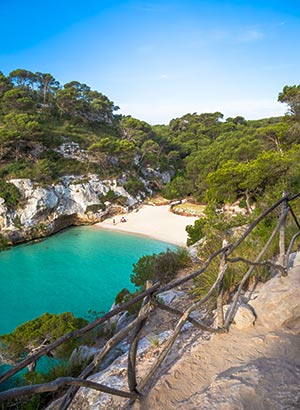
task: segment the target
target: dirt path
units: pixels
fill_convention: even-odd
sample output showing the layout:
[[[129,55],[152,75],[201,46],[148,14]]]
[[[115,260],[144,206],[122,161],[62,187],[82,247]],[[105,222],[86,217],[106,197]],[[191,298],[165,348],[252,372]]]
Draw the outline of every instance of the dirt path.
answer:
[[[148,393],[146,393],[142,401],[134,406],[135,410],[235,410],[291,410],[300,409],[300,337],[299,333],[300,313],[300,308],[299,286],[294,295],[299,300],[292,302],[292,294],[289,302],[288,296],[293,283],[300,286],[300,272],[299,268],[289,274],[288,278],[281,279],[280,289],[266,289],[265,295],[272,292],[270,303],[274,304],[274,298],[280,298],[276,308],[281,312],[286,312],[290,304],[292,317],[286,317],[287,329],[272,322],[266,327],[266,319],[268,315],[268,305],[266,305],[266,317],[258,319],[255,325],[247,329],[239,330],[233,325],[228,334],[216,335],[208,342],[197,344],[180,358],[171,368],[167,369]],[[287,306],[281,301],[286,301]],[[266,303],[266,297],[262,300]]]
[[[263,327],[255,327],[247,332],[241,330],[233,329],[230,334],[222,335],[217,335],[210,341],[194,348],[191,352],[181,358],[156,384],[142,402],[136,404],[135,409],[146,410],[160,410],[219,409],[241,410],[280,409],[300,409],[299,393],[300,367],[300,338],[294,335],[280,332],[266,332]],[[299,398],[288,406],[283,402],[284,396],[290,397],[295,388]],[[277,401],[276,389],[280,386],[281,403]],[[270,392],[269,404],[263,404],[264,399]]]

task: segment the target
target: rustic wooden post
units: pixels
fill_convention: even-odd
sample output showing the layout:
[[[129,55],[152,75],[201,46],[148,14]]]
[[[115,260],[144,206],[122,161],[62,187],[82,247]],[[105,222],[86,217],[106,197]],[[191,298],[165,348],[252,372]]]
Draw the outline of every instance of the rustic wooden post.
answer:
[[[143,326],[148,318],[146,318],[138,324],[135,329],[130,347],[128,354],[127,377],[128,375],[128,386],[131,393],[139,394],[139,391],[137,390],[136,367],[136,357],[138,345],[139,340]],[[144,298],[143,303],[138,316],[140,316],[147,311],[148,313],[150,311],[151,307],[149,303],[151,297],[150,295]],[[146,290],[150,289],[154,283],[150,280],[147,280],[146,285]]]
[[[224,325],[224,320],[223,303],[224,283],[224,279],[223,277],[219,284],[218,288],[217,307],[217,327],[222,328]],[[226,251],[224,251],[221,255],[220,263],[219,268],[219,275],[225,270],[227,269],[226,262]],[[222,248],[227,247],[228,243],[226,239],[224,239],[222,244]]]
[[[279,264],[285,268],[286,267],[286,263],[285,244],[285,226],[286,218],[287,202],[285,199],[282,204],[281,223],[279,234]],[[285,192],[283,192],[283,197],[285,196]]]

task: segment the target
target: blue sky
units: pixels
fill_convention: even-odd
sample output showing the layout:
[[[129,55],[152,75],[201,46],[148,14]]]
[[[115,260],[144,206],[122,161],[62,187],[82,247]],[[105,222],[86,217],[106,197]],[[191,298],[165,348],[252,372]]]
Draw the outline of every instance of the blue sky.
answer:
[[[300,2],[287,0],[244,1],[240,0],[208,1],[185,0],[180,1],[104,0],[73,1],[67,0],[21,1],[1,0],[0,15],[0,70],[7,74],[14,69],[23,68],[33,71],[49,72],[63,84],[72,80],[83,82],[104,93],[120,107],[122,112],[152,123],[168,123],[171,119],[189,112],[208,112],[221,111],[226,117],[242,115],[249,119],[280,115],[286,111],[286,107],[276,101],[283,85],[300,84]]]

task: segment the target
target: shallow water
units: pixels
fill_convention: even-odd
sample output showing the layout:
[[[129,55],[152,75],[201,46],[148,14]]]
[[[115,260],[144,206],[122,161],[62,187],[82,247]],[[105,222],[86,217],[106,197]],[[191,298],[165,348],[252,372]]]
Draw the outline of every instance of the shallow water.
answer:
[[[96,311],[107,311],[111,306],[117,293],[124,287],[133,288],[130,279],[133,264],[143,255],[161,252],[172,246],[162,242],[138,236],[101,230],[94,227],[78,227],[67,230],[38,243],[22,245],[0,253],[0,292],[1,297],[0,312],[0,335],[12,331],[17,326],[46,312],[55,313],[70,311],[81,317],[86,316],[89,309]]]

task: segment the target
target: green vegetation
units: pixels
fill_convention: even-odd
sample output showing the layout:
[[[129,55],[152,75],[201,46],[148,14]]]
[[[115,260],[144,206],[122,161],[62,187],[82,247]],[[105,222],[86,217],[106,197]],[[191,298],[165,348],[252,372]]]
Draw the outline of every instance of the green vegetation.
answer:
[[[131,174],[123,184],[130,194],[136,195],[145,190],[141,177],[145,168],[172,170],[174,174],[172,181],[163,187],[153,179],[151,188],[162,193],[168,199],[189,198],[193,201],[207,205],[206,216],[187,229],[189,236],[189,245],[205,237],[207,249],[214,250],[227,231],[249,222],[263,209],[280,197],[283,191],[298,192],[300,188],[300,85],[285,86],[277,100],[288,105],[287,116],[250,121],[240,116],[225,119],[221,112],[186,114],[170,121],[168,125],[152,126],[143,121],[127,116],[115,115],[118,107],[103,94],[78,81],[71,81],[62,85],[50,74],[18,69],[6,76],[0,72],[0,195],[8,206],[15,207],[21,202],[19,191],[8,179],[24,177],[30,178],[40,184],[55,182],[61,176],[67,174],[82,175],[93,172],[103,177],[123,177],[124,171]],[[143,287],[147,278],[169,280],[177,270],[173,253],[169,252],[164,256],[144,256],[134,268],[132,279],[138,288]],[[62,143],[76,143],[86,156],[84,160],[64,157],[58,149]],[[91,206],[88,211],[104,210],[106,201],[122,205],[125,201],[111,190],[105,195],[99,195],[100,205]],[[246,211],[244,217],[229,217],[220,212],[225,203],[238,202]],[[159,277],[159,263],[164,265]]]
[[[179,248],[175,251],[167,250],[166,252],[162,252],[158,254],[149,255],[141,257],[137,263],[133,265],[133,273],[130,278],[131,282],[138,288],[142,290],[145,288],[146,282],[148,280],[158,281],[163,284],[167,283],[175,277],[180,270],[190,264],[190,259],[187,250],[184,248]]]
[[[141,169],[146,166],[163,167],[168,163],[171,147],[168,141],[148,124],[128,116],[115,115],[118,107],[103,94],[78,81],[71,81],[62,85],[49,73],[35,73],[21,68],[13,71],[7,76],[0,72],[0,176],[3,182],[13,178],[29,178],[41,184],[48,184],[54,182],[60,177],[67,174],[82,175],[89,173],[95,173],[105,178],[122,176],[124,171],[130,172],[131,178],[128,182],[128,188],[132,194],[145,189],[138,177],[142,176]],[[76,143],[85,156],[81,158],[77,156],[65,157],[59,149],[62,143]]]
[[[300,86],[285,86],[277,99],[288,105],[289,116],[249,121],[240,116],[225,119],[222,113],[187,114],[170,121],[169,125],[152,126],[143,121],[127,116],[115,115],[118,107],[103,94],[78,81],[71,81],[62,85],[50,74],[18,69],[6,76],[0,72],[0,176],[4,182],[12,178],[30,178],[40,183],[51,183],[66,174],[84,175],[90,172],[96,173],[104,178],[121,176],[125,170],[132,175],[124,187],[133,195],[145,190],[141,178],[143,168],[149,167],[162,170],[172,169],[176,176],[163,188],[162,193],[168,199],[191,197],[200,202],[214,204],[242,200],[250,212],[252,204],[258,204],[273,192],[273,196],[284,189],[294,191],[300,189],[299,176]],[[58,150],[60,144],[69,142],[77,143],[87,155],[83,161],[76,157],[66,158]],[[5,196],[8,204],[16,205],[18,199],[16,192]],[[161,186],[153,181],[153,189],[160,190]]]
[[[0,197],[4,199],[7,206],[14,206],[18,204],[21,198],[20,192],[19,191],[14,184],[7,182],[6,182],[2,179],[0,179]]]
[[[174,279],[180,270],[189,266],[191,262],[188,252],[185,248],[178,248],[174,252],[168,249],[166,252],[162,252],[158,254],[146,255],[140,258],[133,266],[133,273],[130,277],[131,282],[136,286],[137,290],[136,292],[132,293],[126,288],[122,289],[115,298],[115,303],[120,304],[129,301],[142,291],[145,290],[146,282],[149,280],[158,281],[163,284],[167,283],[171,280]],[[141,307],[142,301],[141,301],[128,308],[128,314],[137,314]]]
[[[11,362],[16,362],[22,359],[25,355],[33,352],[39,347],[46,346],[64,334],[80,328],[86,325],[87,321],[83,319],[74,317],[72,313],[66,312],[67,313],[55,314],[46,313],[39,317],[31,321],[29,321],[19,326],[11,333],[6,335],[0,336],[0,348],[1,358],[5,358],[6,361]],[[77,343],[76,341],[72,340],[71,341],[58,348],[55,352],[56,357],[63,359],[67,359]]]

